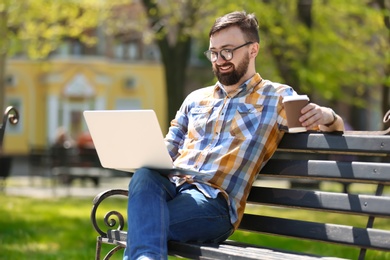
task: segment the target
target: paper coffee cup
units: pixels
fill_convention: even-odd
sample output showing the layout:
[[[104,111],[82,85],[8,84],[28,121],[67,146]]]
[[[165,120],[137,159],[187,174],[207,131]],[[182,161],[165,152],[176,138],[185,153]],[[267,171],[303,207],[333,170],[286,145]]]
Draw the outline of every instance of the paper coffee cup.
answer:
[[[289,132],[294,133],[303,132],[307,131],[305,127],[304,128],[299,120],[299,119],[302,115],[301,113],[301,109],[309,103],[309,99],[307,95],[296,95],[292,96],[288,96],[284,97],[283,102],[285,108],[287,119],[287,121]]]

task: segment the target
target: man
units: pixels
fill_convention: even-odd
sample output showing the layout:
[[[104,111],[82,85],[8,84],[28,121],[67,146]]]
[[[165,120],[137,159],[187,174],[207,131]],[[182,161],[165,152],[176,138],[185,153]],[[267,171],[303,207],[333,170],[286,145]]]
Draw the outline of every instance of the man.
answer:
[[[204,53],[212,63],[212,67],[218,81],[215,85],[195,91],[186,98],[171,125],[165,139],[169,152],[176,167],[194,170],[205,173],[199,176],[165,177],[154,170],[143,168],[136,171],[129,185],[128,216],[128,239],[124,259],[167,259],[167,240],[206,242],[220,242],[228,238],[238,226],[243,214],[247,197],[252,184],[261,168],[273,154],[287,127],[282,100],[283,96],[296,94],[291,87],[271,82],[262,78],[255,70],[255,59],[259,50],[258,22],[254,15],[248,15],[244,12],[233,12],[217,19],[210,31],[210,41],[209,50]],[[343,120],[330,109],[311,103],[302,109],[301,123],[308,129],[318,129],[328,131],[343,131]]]

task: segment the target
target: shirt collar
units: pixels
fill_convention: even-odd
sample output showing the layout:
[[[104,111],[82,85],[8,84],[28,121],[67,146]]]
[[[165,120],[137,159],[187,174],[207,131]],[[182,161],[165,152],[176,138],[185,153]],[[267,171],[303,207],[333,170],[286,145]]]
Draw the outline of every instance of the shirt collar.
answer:
[[[244,95],[248,93],[250,91],[256,86],[263,80],[260,75],[261,74],[256,73],[253,77],[244,82],[233,95],[230,95],[230,97],[241,95],[239,94]],[[227,92],[225,90],[223,85],[218,81],[215,86],[214,89],[215,93],[222,97],[228,96]]]

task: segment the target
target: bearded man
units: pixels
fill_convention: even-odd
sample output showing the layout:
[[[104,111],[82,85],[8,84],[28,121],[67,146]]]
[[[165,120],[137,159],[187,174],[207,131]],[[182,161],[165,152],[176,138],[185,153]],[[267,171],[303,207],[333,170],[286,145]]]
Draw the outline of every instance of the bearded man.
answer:
[[[215,85],[197,90],[188,95],[172,121],[165,141],[175,167],[202,173],[198,175],[167,176],[157,169],[140,168],[134,174],[129,185],[128,214],[128,236],[124,259],[167,259],[167,241],[172,240],[187,242],[217,243],[227,239],[238,226],[242,218],[250,189],[260,170],[273,154],[287,127],[285,111],[282,102],[283,96],[298,95],[290,86],[263,79],[255,68],[255,60],[258,54],[260,43],[257,18],[253,15],[242,12],[233,12],[217,19],[211,29],[209,35],[210,40],[209,49],[204,53],[212,64],[213,71],[219,81]],[[302,109],[300,120],[303,127],[328,131],[343,131],[344,127],[342,119],[329,108],[310,103]]]

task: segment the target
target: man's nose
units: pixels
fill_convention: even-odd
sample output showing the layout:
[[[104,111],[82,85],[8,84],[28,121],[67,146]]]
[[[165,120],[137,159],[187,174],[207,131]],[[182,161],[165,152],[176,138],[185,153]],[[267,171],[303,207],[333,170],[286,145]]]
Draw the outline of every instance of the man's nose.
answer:
[[[217,60],[214,62],[218,65],[221,65],[225,63],[226,61],[222,56],[220,53],[217,57]]]

